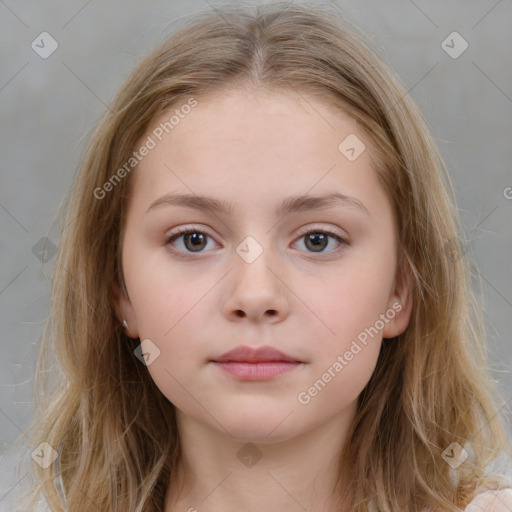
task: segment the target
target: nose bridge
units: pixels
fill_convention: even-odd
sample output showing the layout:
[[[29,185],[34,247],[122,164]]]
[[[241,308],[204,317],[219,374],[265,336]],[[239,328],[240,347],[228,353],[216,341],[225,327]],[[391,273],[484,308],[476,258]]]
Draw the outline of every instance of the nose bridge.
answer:
[[[287,308],[284,292],[283,285],[279,276],[279,266],[275,257],[276,248],[266,247],[253,236],[247,236],[235,249],[234,272],[232,277],[235,281],[226,305],[227,309],[226,314],[246,315],[255,318],[262,318],[266,313],[273,316],[286,314]],[[267,242],[271,237],[266,237]]]
[[[236,266],[237,281],[250,283],[252,288],[257,288],[264,289],[275,286],[275,271],[270,270],[277,265],[273,254],[277,248],[269,247],[269,241],[270,237],[263,239],[259,236],[261,242],[252,236],[247,236],[235,249],[237,255],[235,267]]]

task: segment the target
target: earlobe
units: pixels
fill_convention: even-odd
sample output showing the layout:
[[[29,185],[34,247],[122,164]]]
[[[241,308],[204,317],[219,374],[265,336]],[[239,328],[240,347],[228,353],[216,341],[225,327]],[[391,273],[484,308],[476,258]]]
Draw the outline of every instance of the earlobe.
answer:
[[[114,309],[116,317],[120,324],[122,324],[127,336],[131,338],[138,338],[139,336],[137,328],[137,324],[134,310],[128,297],[123,292],[117,282],[114,282],[112,286],[111,300],[112,306]]]
[[[410,274],[402,269],[397,274],[395,284],[395,289],[388,304],[389,318],[392,318],[385,326],[382,332],[383,338],[392,338],[401,334],[405,331],[409,324],[412,313],[413,305],[413,298]]]

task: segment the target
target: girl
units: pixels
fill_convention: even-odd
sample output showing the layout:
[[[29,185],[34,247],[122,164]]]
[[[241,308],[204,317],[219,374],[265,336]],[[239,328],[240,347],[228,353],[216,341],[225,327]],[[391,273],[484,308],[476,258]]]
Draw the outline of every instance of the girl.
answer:
[[[510,446],[486,364],[482,314],[470,285],[470,268],[459,247],[460,228],[452,186],[426,124],[404,87],[382,63],[364,38],[332,13],[311,7],[275,4],[251,11],[232,7],[197,17],[140,63],[111,104],[94,135],[66,204],[65,223],[55,266],[51,327],[47,326],[37,369],[38,410],[31,430],[34,473],[39,480],[27,509],[32,508],[40,490],[52,511],[300,511],[437,511],[512,510],[512,484],[488,468]],[[59,370],[47,371],[54,350]]]

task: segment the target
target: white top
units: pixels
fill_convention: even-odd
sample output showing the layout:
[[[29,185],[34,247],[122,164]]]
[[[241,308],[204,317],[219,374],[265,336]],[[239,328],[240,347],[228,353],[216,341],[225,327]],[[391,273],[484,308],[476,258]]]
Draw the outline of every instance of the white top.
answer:
[[[495,491],[488,491],[478,494],[466,508],[464,512],[512,512],[512,488],[506,488]]]

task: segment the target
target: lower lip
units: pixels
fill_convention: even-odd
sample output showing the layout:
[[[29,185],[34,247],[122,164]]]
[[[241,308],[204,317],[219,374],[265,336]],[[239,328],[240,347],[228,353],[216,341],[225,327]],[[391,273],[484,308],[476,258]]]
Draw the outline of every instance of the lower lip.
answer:
[[[213,362],[217,367],[241,380],[250,381],[259,381],[271,379],[296,368],[302,363],[298,362],[276,361],[258,362],[250,363],[252,362],[229,361],[227,362]]]

